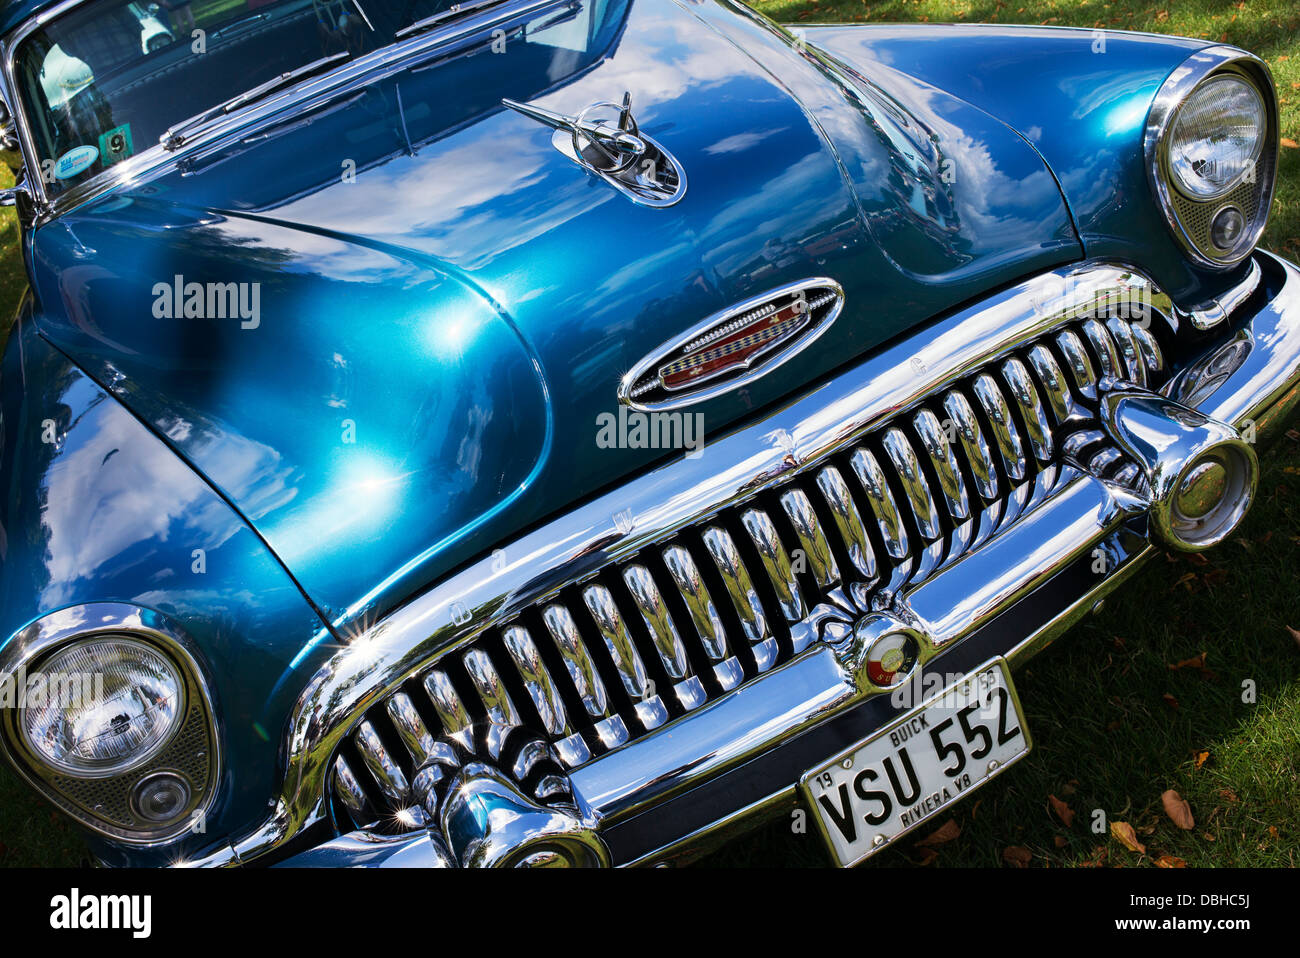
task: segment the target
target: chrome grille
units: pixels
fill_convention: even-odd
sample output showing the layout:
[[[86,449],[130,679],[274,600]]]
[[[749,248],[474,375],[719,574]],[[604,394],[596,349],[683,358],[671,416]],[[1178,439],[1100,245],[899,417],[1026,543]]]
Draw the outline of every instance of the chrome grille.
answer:
[[[1109,378],[1159,388],[1167,368],[1153,328],[1113,317],[1076,319],[989,361],[877,424],[831,455],[692,526],[559,589],[544,601],[439,658],[366,714],[336,757],[333,785],[341,807],[358,826],[395,821],[400,829],[423,820],[408,783],[438,747],[472,749],[477,736],[501,737],[521,725],[549,741],[561,766],[575,768],[705,705],[804,650],[815,637],[808,613],[837,590],[851,590],[860,603],[883,608],[902,587],[916,585],[1017,519],[1035,500],[1051,492],[1064,462],[1124,486],[1141,482],[1140,473],[1109,441],[1095,419],[1098,387]]]

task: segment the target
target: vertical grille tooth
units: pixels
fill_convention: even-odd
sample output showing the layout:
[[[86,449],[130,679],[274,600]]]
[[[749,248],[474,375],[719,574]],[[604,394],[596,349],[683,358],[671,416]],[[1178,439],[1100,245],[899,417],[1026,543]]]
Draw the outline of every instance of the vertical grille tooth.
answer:
[[[1062,454],[1076,460],[1081,459],[1084,451],[1087,447],[1107,442],[1107,437],[1104,432],[1094,429],[1083,429],[1071,433],[1062,444]]]
[[[760,601],[748,572],[729,533],[717,526],[711,526],[702,534],[705,546],[725,584],[729,597],[741,622],[743,631],[753,651],[759,672],[765,671],[775,663],[779,649],[775,638],[770,635]]]
[[[355,824],[360,827],[369,824],[373,817],[368,808],[368,802],[365,792],[345,758],[339,755],[334,764],[335,790],[352,817]]]
[[[1097,319],[1088,319],[1081,325],[1084,335],[1096,353],[1100,367],[1102,378],[1122,379],[1127,378],[1114,342]]]
[[[766,512],[756,509],[749,509],[742,516],[742,521],[762,560],[765,571],[775,590],[784,616],[790,622],[800,621],[806,614],[806,606],[788,555],[783,548],[774,525]]]
[[[652,641],[667,675],[674,684],[674,693],[683,708],[690,710],[703,703],[707,695],[698,678],[693,675],[687,653],[651,573],[643,565],[633,565],[624,570],[623,577],[650,632]]]
[[[1162,352],[1158,343],[1149,330],[1134,323],[1130,328],[1139,353],[1149,373],[1157,373],[1164,370],[1164,362]]]
[[[547,733],[560,739],[556,744],[556,751],[569,768],[580,764],[590,758],[590,752],[582,738],[572,727],[562,700],[548,669],[542,661],[540,654],[528,630],[520,626],[512,626],[503,632],[503,641]]]
[[[628,732],[621,716],[610,714],[605,688],[569,610],[564,605],[552,604],[543,609],[543,619],[563,660],[571,683],[589,718],[594,721],[597,735],[606,748],[615,748],[628,740]]]
[[[510,728],[521,724],[518,713],[491,658],[484,650],[475,648],[465,652],[462,658],[465,668],[486,711],[489,727],[487,731],[489,751],[494,755],[498,753]]]
[[[839,569],[811,504],[806,495],[800,489],[791,489],[780,496],[781,504],[794,527],[797,539],[818,584],[824,588],[830,588],[840,581]]]
[[[383,793],[395,805],[402,805],[406,800],[409,789],[406,778],[399,765],[393,759],[369,720],[362,720],[354,737],[355,744],[367,768]]]
[[[1122,455],[1114,446],[1107,446],[1099,451],[1089,459],[1087,467],[1090,472],[1096,475],[1104,475],[1105,471],[1113,465],[1123,459]]]
[[[1056,423],[1063,424],[1071,420],[1082,418],[1083,414],[1077,409],[1064,374],[1051,353],[1046,346],[1040,344],[1032,347],[1028,353],[1029,363],[1047,398],[1048,406]]]
[[[898,427],[891,427],[883,435],[882,444],[899,477],[922,537],[928,541],[939,539],[942,530],[936,505],[914,450],[906,437]]]
[[[876,558],[872,547],[866,535],[865,527],[847,485],[838,469],[833,466],[828,466],[819,472],[817,479],[818,488],[830,508],[836,528],[849,553],[850,560],[861,576],[868,580],[874,580],[878,573]]]
[[[1020,409],[1030,444],[1037,459],[1043,462],[1050,461],[1053,449],[1051,430],[1042,403],[1025,366],[1019,359],[1011,358],[1002,363],[1001,372],[1015,402]]]
[[[410,698],[403,692],[397,692],[386,702],[386,710],[403,743],[411,757],[414,767],[418,769],[436,748],[435,740],[428,730]]]
[[[1097,397],[1096,387],[1097,379],[1092,363],[1082,342],[1077,334],[1071,330],[1065,330],[1057,335],[1056,342],[1065,357],[1076,388],[1082,395],[1094,401]]]
[[[435,669],[428,672],[423,681],[424,688],[431,702],[445,733],[450,737],[457,740],[467,749],[473,749],[471,729],[473,720],[445,672]]]
[[[1026,475],[1026,461],[1021,439],[1010,414],[1009,408],[1000,388],[992,376],[986,373],[977,377],[973,385],[976,398],[989,420],[994,439],[1008,477],[1014,482],[1022,481]]]
[[[603,639],[637,715],[646,730],[656,728],[667,720],[667,711],[647,675],[645,667],[610,592],[603,585],[592,585],[583,590],[583,598]]]
[[[922,443],[922,447],[932,464],[939,481],[940,490],[952,520],[958,524],[970,518],[971,513],[965,485],[955,453],[937,417],[929,409],[922,409],[913,418],[913,424]]]
[[[909,553],[909,542],[907,530],[884,474],[874,455],[869,450],[859,448],[855,451],[850,460],[851,468],[863,488],[876,518],[888,554],[895,559],[905,559]]]
[[[1107,320],[1106,326],[1118,344],[1120,354],[1131,381],[1144,388],[1147,384],[1146,370],[1131,328],[1129,324],[1117,318],[1113,317]]]
[[[733,688],[743,679],[743,671],[737,659],[729,654],[725,628],[691,554],[682,546],[669,546],[662,551],[662,558],[686,606],[705,654],[713,668],[715,676],[724,691]]]
[[[961,444],[973,476],[978,495],[985,501],[994,500],[998,491],[998,476],[991,452],[981,430],[974,412],[965,396],[954,390],[946,394],[943,403],[944,411],[955,425],[956,437]]]

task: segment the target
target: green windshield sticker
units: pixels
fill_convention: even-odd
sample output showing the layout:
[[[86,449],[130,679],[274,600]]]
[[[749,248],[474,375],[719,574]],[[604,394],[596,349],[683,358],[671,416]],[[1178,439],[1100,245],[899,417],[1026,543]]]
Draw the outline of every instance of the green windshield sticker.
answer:
[[[99,138],[99,150],[104,166],[110,166],[127,158],[134,154],[129,122],[104,132]]]

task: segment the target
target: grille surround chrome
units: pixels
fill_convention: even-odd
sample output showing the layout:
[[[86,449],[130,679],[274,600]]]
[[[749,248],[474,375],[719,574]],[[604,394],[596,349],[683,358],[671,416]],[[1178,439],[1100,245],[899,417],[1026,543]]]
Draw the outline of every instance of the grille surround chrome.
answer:
[[[1054,327],[996,356],[885,419],[821,460],[790,470],[778,482],[641,548],[623,563],[612,562],[483,632],[472,642],[427,664],[429,670],[460,675],[452,684],[472,691],[457,710],[488,726],[524,725],[550,741],[569,771],[635,742],[800,654],[814,634],[797,628],[814,605],[885,611],[905,588],[913,588],[990,537],[1063,484],[1065,462],[1122,485],[1137,486],[1138,470],[1105,436],[1087,394],[1097,395],[1088,357],[1056,355],[1061,337],[1088,339],[1114,384],[1159,385],[1152,377],[1167,366],[1151,326],[1172,337],[1176,322],[1171,309],[1150,312],[1139,326],[1118,315],[1093,315],[1099,301],[1113,314],[1114,298],[1088,293],[1083,304]],[[351,739],[361,764],[340,755],[335,785],[353,826],[365,826],[382,805],[388,822],[410,822],[411,791],[394,789],[417,770],[421,751],[394,721],[388,740],[404,744],[407,776],[376,761],[377,731],[395,699],[420,694],[418,674],[383,705],[373,706]],[[581,695],[568,668],[547,669],[575,640],[606,675],[615,695],[598,714],[561,719]],[[560,635],[545,635],[541,606],[566,623]],[[609,741],[597,725],[616,717],[625,733]],[[356,815],[356,776],[364,777],[365,814]],[[1001,470],[992,461],[985,429],[1003,452]],[[505,686],[521,691],[516,708]],[[978,403],[987,417],[982,424],[973,410]]]
[[[504,564],[485,557],[365,631],[319,670],[301,694],[286,734],[283,785],[272,812],[251,831],[190,865],[242,864],[265,855],[326,815],[327,784],[336,750],[374,703],[384,700],[436,656],[455,653],[488,627],[506,620],[527,605],[542,603],[593,565],[592,555],[610,561],[626,561],[649,542],[669,538],[678,528],[776,483],[792,469],[810,467],[897,411],[955,382],[972,369],[1061,325],[1059,289],[1068,281],[1079,290],[1100,290],[1122,279],[1149,288],[1151,304],[1164,313],[1169,299],[1130,267],[1097,263],[1040,274],[931,324],[924,334],[896,344],[854,369],[809,391],[762,420],[714,441],[710,463],[683,459],[671,463],[506,546],[512,557]],[[1300,380],[1300,272],[1279,259],[1260,253],[1277,287],[1257,315],[1248,316],[1228,347],[1231,362],[1190,361],[1165,388],[1173,400],[1194,402],[1229,424],[1255,419],[1263,437],[1296,405],[1295,383]],[[573,783],[606,823],[658,799],[638,783],[652,754],[656,768],[680,768],[665,788],[699,783],[736,757],[773,744],[735,742],[705,760],[677,736],[660,734],[653,754],[622,747],[578,770]],[[726,704],[725,716],[745,722],[774,723],[777,713],[789,716],[778,731],[784,739],[842,706],[844,673],[826,647],[820,645],[762,677],[766,695],[728,695],[689,720],[711,728],[714,709]],[[1124,491],[1070,469],[1075,474],[1058,495],[1041,504],[1070,523],[1055,535],[1063,544],[1083,530],[1107,529],[1143,507],[1125,503]],[[1027,572],[1023,536],[1006,535],[981,547],[980,579],[970,601],[983,609],[981,621],[1029,593],[1043,578]],[[936,633],[960,637],[966,614],[925,583],[912,596]],[[826,610],[814,607],[800,624],[810,644]],[[1240,348],[1243,343],[1267,342],[1269,349]],[[971,564],[974,554],[953,568],[953,573]]]

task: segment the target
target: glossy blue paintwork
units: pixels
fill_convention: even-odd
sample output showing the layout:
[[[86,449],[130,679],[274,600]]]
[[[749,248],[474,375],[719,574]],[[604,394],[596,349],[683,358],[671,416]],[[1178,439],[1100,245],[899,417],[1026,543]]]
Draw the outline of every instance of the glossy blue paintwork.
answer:
[[[240,509],[336,625],[385,610],[521,528],[664,457],[662,450],[596,449],[597,414],[616,410],[616,382],[640,357],[705,316],[784,282],[831,274],[846,287],[845,312],[820,340],[775,375],[699,407],[710,435],[935,314],[1015,278],[1081,256],[1061,195],[1038,155],[1001,123],[941,91],[899,82],[893,103],[835,80],[768,32],[746,52],[673,0],[611,3],[585,54],[545,44],[546,30],[499,56],[485,51],[487,32],[441,58],[371,86],[308,124],[256,132],[145,184],[65,215],[36,234],[37,300],[70,305],[37,315],[41,330],[162,434]],[[570,112],[630,89],[641,125],[681,160],[691,184],[683,201],[664,211],[637,206],[553,149],[550,130],[500,105],[503,95]],[[261,323],[251,330],[232,320],[154,320],[152,288],[176,275],[202,282],[260,282]],[[944,162],[980,173],[943,181]]]
[[[1192,53],[1211,44],[1203,40],[1068,28],[985,25],[919,24],[855,27],[823,26],[806,29],[807,43],[823,49],[873,79],[903,73],[954,93],[1016,128],[1041,153],[1061,184],[1088,257],[1138,263],[1179,302],[1199,303],[1222,290],[1244,272],[1245,264],[1229,274],[1197,270],[1176,245],[1148,186],[1142,142],[1150,101],[1168,75]]]
[[[6,349],[0,389],[0,632],[5,638],[49,611],[89,602],[122,601],[162,612],[191,637],[213,689],[225,766],[220,792],[205,833],[185,837],[162,853],[168,860],[196,852],[262,813],[276,781],[278,748],[285,715],[301,688],[294,676],[316,667],[330,644],[312,642],[324,627],[296,586],[242,519],[157,437],[37,334],[26,307]],[[122,851],[104,843],[97,850],[106,860],[126,861]],[[134,852],[130,859],[138,864],[154,860],[153,854]],[[306,648],[315,649],[292,669],[289,664]]]
[[[1175,289],[1195,284],[1150,205],[1138,162],[1144,104],[1189,44],[1114,36],[1106,65],[1067,52],[1078,37],[1050,31],[809,28],[805,38],[829,52],[818,57],[768,22],[724,1],[610,0],[582,51],[513,33],[505,54],[491,54],[487,31],[350,93],[308,118],[289,111],[58,217],[23,237],[34,296],[4,355],[0,483],[0,641],[44,613],[81,601],[128,600],[169,613],[204,651],[222,713],[228,777],[209,838],[256,821],[271,790],[287,708],[333,643],[513,534],[671,455],[661,450],[596,448],[597,415],[615,410],[617,381],[639,358],[709,314],[787,281],[831,275],[846,289],[845,311],[821,339],[774,374],[697,408],[714,436],[930,318],[1021,277],[1092,254],[1130,257]],[[548,129],[499,105],[503,96],[570,113],[628,90],[643,128],[681,160],[691,185],[681,203],[662,211],[636,205],[556,152]],[[176,275],[194,283],[259,283],[258,320],[158,317],[154,305]],[[41,444],[39,423],[59,421],[59,443]],[[201,580],[189,572],[193,548],[209,550]]]

